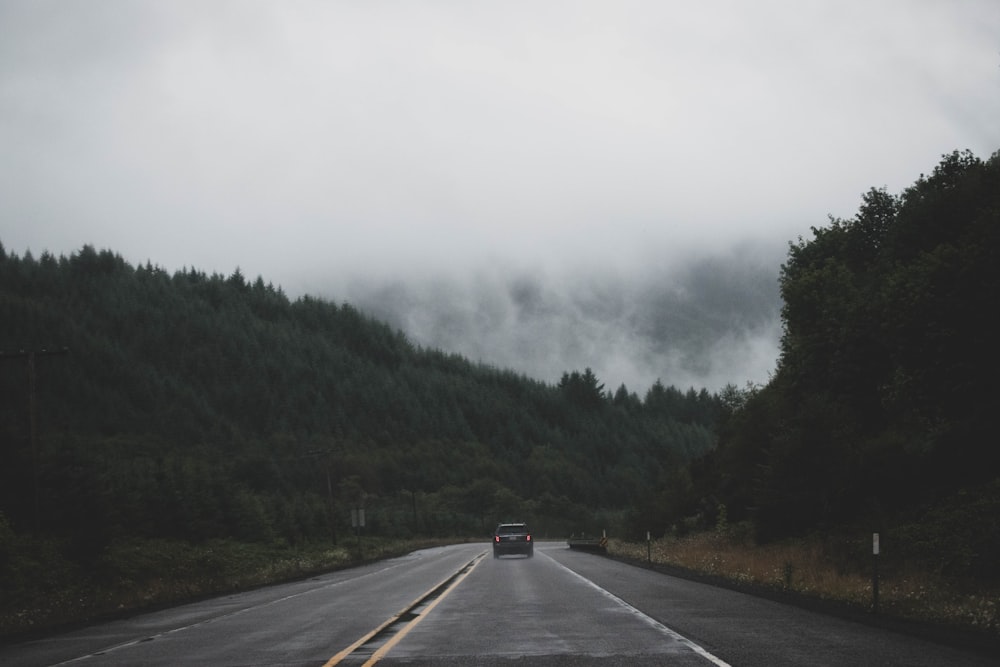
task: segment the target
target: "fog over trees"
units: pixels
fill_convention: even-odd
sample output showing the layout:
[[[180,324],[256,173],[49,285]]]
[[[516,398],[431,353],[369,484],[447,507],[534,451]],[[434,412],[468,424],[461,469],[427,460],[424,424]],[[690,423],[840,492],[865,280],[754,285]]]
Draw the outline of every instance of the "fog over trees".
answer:
[[[681,260],[665,258],[662,265],[644,271],[594,266],[586,271],[554,268],[550,270],[489,266],[462,276],[444,273],[386,280],[371,279],[350,281],[337,295],[406,333],[416,342],[517,371],[544,381],[555,382],[566,369],[590,367],[611,386],[624,385],[642,394],[658,379],[670,385],[720,390],[725,384],[766,383],[779,354],[780,324],[779,268],[788,240],[767,243],[760,241],[741,243],[724,252],[705,253]]]

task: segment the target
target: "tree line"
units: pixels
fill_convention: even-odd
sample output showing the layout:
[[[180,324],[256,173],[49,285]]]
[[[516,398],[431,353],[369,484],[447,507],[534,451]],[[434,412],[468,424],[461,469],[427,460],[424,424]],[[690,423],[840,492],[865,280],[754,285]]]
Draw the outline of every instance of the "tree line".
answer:
[[[1000,152],[983,161],[967,151],[945,155],[934,170],[897,195],[875,187],[864,194],[857,214],[849,219],[831,218],[827,226],[812,229],[812,238],[791,243],[780,275],[783,333],[777,369],[770,383],[725,394],[718,446],[688,467],[687,493],[658,505],[666,521],[696,512],[701,501],[709,517],[723,507],[729,520],[752,520],[759,540],[772,540],[850,525],[891,534],[897,548],[943,572],[991,577],[1000,552],[1000,452],[992,419],[1000,410],[1000,331],[994,311],[1000,302]]]
[[[392,535],[482,535],[497,519],[530,519],[541,530],[557,536],[593,527],[597,513],[620,514],[686,463],[712,448],[721,399],[707,392],[656,385],[642,398],[623,386],[608,392],[590,370],[567,372],[556,386],[440,351],[415,346],[403,334],[349,306],[307,296],[292,300],[261,277],[248,281],[238,269],[228,276],[185,269],[172,274],[151,264],[132,266],[115,252],[86,246],[68,256],[15,254],[0,247],[0,352],[69,348],[65,355],[34,358],[34,391],[29,393],[25,357],[7,355],[0,363],[0,513],[12,532],[58,536],[80,558],[96,554],[113,539],[131,537],[207,540],[216,537],[289,543],[337,538],[350,530],[350,509],[367,505],[368,529]]]

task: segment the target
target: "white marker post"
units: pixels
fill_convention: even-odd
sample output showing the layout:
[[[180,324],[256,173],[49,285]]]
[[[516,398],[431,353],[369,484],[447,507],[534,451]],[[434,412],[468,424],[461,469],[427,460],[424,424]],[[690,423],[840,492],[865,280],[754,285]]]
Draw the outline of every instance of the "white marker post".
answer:
[[[873,578],[872,582],[873,598],[873,613],[877,614],[879,610],[879,574],[878,561],[880,550],[879,533],[873,533]]]
[[[361,534],[361,528],[365,527],[365,512],[364,508],[356,508],[351,510],[352,527],[355,529],[356,533],[358,548],[360,554],[361,544],[360,536]]]

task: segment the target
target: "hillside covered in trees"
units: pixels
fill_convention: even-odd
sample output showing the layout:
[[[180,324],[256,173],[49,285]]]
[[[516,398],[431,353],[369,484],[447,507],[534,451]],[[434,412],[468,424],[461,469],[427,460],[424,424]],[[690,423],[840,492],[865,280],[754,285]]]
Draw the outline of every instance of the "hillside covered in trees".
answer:
[[[1000,561],[1000,451],[993,417],[1000,413],[1000,327],[995,312],[1000,302],[1000,152],[985,161],[956,151],[898,196],[876,188],[865,194],[859,211],[852,219],[831,219],[827,227],[813,229],[813,238],[792,244],[781,274],[784,333],[777,371],[767,386],[731,395],[735,407],[719,426],[719,447],[694,464],[688,506],[673,505],[673,515],[689,512],[695,499],[711,497],[715,506],[725,506],[729,520],[751,519],[762,541],[851,525],[888,535],[894,551],[943,573],[996,578],[995,564]]]
[[[0,520],[13,532],[58,536],[74,558],[95,557],[111,541],[122,536],[198,541],[216,537],[284,543],[334,539],[350,529],[351,508],[366,507],[369,532],[387,535],[484,536],[498,519],[531,519],[539,533],[559,536],[595,527],[594,514],[620,515],[714,445],[713,427],[721,406],[717,396],[655,384],[642,398],[622,387],[610,393],[589,370],[567,372],[557,387],[409,343],[405,336],[347,306],[304,297],[293,301],[261,278],[248,282],[238,270],[228,277],[185,270],[172,275],[152,265],[133,267],[113,252],[86,246],[69,257],[0,252]],[[62,351],[33,357],[33,392],[28,369],[30,350]]]

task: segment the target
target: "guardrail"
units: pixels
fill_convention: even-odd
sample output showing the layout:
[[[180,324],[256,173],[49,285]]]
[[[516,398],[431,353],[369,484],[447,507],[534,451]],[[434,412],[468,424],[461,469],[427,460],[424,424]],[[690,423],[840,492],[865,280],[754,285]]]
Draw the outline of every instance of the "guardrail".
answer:
[[[600,537],[574,536],[570,537],[567,541],[569,548],[584,551],[589,551],[602,553],[606,553],[607,543],[607,538],[605,534]]]

